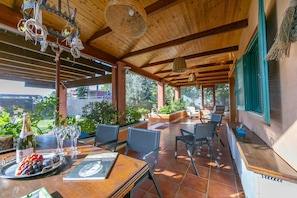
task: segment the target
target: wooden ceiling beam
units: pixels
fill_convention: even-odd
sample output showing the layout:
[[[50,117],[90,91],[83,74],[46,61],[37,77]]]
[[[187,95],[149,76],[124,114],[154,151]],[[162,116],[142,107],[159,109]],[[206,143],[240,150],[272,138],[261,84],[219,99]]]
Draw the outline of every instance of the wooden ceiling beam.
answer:
[[[205,56],[214,55],[218,54],[231,52],[238,51],[238,46],[230,46],[232,47],[228,47],[214,50],[208,51],[203,52],[190,55],[184,56],[181,57],[185,59],[185,60],[197,58]],[[173,63],[174,59],[173,57],[173,59],[169,59],[161,61],[150,63],[146,65],[139,67],[143,69],[144,68],[155,66],[157,66],[163,64]],[[194,67],[193,65],[191,68]],[[190,67],[189,68],[190,70]]]
[[[5,33],[0,31],[0,49],[4,49],[12,53],[16,53],[26,58],[31,57],[35,59],[44,61],[49,63],[55,65],[55,56],[54,52],[49,49],[44,53],[39,51],[39,47],[19,36],[10,34],[11,33]],[[111,67],[109,67],[100,63],[97,63],[94,61],[83,58],[78,59],[74,60],[71,60],[71,55],[63,51],[60,56],[61,56],[61,65],[71,68],[76,69],[81,72],[87,71],[91,74],[95,73],[100,74],[104,74],[104,70],[105,71],[111,72]]]
[[[170,6],[177,4],[175,3],[183,2],[180,0],[160,0],[150,5],[145,8],[144,8],[148,16],[149,16],[156,13],[157,12],[161,11],[169,7]],[[92,35],[86,42],[86,44],[90,44],[90,42],[102,36],[111,32],[112,32],[112,29],[110,27],[106,27],[104,28],[99,30]]]
[[[205,77],[220,76],[228,76],[229,72],[227,71],[220,71],[216,72],[213,72],[205,74],[196,74],[196,77],[200,77],[198,78]],[[176,75],[172,76],[167,76],[162,79],[181,79],[188,78],[188,76],[184,76],[180,77],[180,75]]]
[[[27,67],[32,67],[36,68],[36,71],[40,70],[43,71],[48,71],[54,73],[56,72],[56,68],[55,63],[50,63],[46,62],[41,59],[39,59],[41,60],[29,58],[31,57],[20,56],[17,54],[8,53],[7,51],[1,51],[0,49],[0,62],[4,63],[6,61],[8,65],[21,64]],[[71,68],[66,67],[62,67],[64,68],[61,68],[61,73],[66,75],[67,74],[70,78],[76,76],[82,78],[87,75],[90,75],[90,73],[84,72],[85,71],[79,72]]]
[[[159,77],[148,72],[134,65],[124,61],[127,66],[131,67],[130,71],[134,72],[138,74],[153,80],[161,82],[159,81],[161,81],[161,77],[160,79]]]
[[[90,78],[77,80],[73,81],[67,81],[61,82],[65,87],[70,88],[78,87],[83,86],[89,86],[93,85],[104,84],[111,83],[112,81],[112,76],[111,74],[109,75],[102,76]]]
[[[246,19],[239,21],[228,24],[204,31],[200,32],[187,36],[170,41],[166,42],[156,45],[129,53],[123,56],[122,59],[133,56],[141,54],[160,49],[179,45],[202,38],[210,36],[228,32],[238,30],[244,28],[248,26],[248,21],[249,20]]]

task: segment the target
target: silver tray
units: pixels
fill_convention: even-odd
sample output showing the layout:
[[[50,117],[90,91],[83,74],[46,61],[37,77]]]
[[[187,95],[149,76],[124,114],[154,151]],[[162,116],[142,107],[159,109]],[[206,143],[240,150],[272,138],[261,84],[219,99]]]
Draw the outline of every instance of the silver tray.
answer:
[[[15,174],[16,168],[17,170],[18,165],[15,160],[15,159],[6,163],[6,164],[0,166],[0,178],[19,179],[30,178],[46,174],[54,171],[62,165],[65,159],[63,156],[59,156],[60,158],[61,159],[57,162],[43,168],[42,171],[37,173],[28,175],[24,175],[16,176]],[[51,158],[56,155],[53,153],[39,153],[42,154],[45,159],[47,158]]]

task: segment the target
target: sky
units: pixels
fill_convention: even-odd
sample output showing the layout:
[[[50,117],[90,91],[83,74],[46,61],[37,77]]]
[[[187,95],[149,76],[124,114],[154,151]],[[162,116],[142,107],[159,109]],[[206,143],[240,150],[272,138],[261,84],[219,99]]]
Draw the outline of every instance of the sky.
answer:
[[[37,88],[26,87],[24,86],[24,82],[14,81],[4,80],[0,80],[0,94],[27,94],[47,96],[51,93],[52,93],[53,89]]]

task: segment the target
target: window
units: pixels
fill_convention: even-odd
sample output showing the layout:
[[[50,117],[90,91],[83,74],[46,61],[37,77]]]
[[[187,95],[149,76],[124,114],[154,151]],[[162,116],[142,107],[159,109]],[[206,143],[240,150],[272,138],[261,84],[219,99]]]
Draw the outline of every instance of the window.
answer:
[[[258,37],[256,36],[250,46],[246,54],[237,62],[236,69],[236,83],[237,89],[236,87],[237,101],[237,109],[255,112],[261,115],[263,110],[262,105],[262,92],[261,86],[262,88],[261,79],[261,70],[259,60],[259,56],[258,49],[259,51],[258,42]]]
[[[236,95],[237,109],[242,110],[254,112],[263,116],[264,112],[264,105],[265,101],[263,95],[263,89],[268,89],[268,85],[264,84],[262,80],[265,75],[261,67],[259,52],[258,36],[255,37],[249,47],[246,54],[236,63]]]

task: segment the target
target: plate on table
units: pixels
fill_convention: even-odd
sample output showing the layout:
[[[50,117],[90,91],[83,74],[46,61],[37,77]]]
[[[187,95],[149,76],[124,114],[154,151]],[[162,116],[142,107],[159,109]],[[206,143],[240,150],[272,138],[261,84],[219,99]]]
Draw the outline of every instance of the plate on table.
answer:
[[[18,167],[18,165],[15,160],[10,161],[5,164],[0,166],[0,178],[18,179],[22,179],[34,177],[46,174],[54,171],[62,165],[65,159],[63,156],[57,156],[59,157],[59,161],[43,167],[41,171],[33,174],[26,175],[22,175],[16,176],[15,173]],[[42,154],[45,160],[54,158],[57,155],[54,153],[39,153],[39,155]]]

